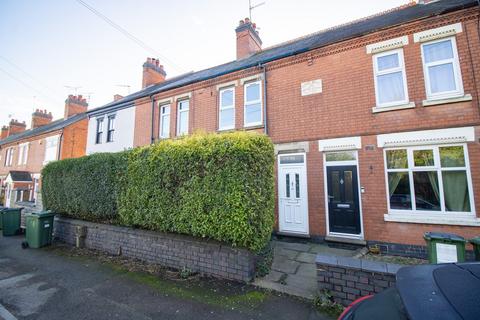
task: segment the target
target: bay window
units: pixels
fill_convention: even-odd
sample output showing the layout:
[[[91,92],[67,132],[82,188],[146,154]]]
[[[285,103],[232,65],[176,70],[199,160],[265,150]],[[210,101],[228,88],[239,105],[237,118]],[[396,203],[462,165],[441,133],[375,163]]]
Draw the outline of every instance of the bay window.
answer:
[[[425,146],[417,147],[389,149],[385,150],[385,155],[389,211],[406,211],[422,213],[436,212],[441,213],[471,213],[473,208],[471,181],[466,145],[456,145]]]
[[[244,127],[262,125],[262,110],[261,87],[261,81],[256,81],[254,82],[246,83],[244,87]]]
[[[398,49],[377,54],[373,56],[376,98],[377,107],[386,107],[407,104],[408,102],[408,97],[406,77],[403,53],[403,49]]]
[[[430,100],[447,98],[461,96],[464,94],[455,37],[432,41],[422,44],[422,49],[423,65],[427,97]]]
[[[219,95],[220,99],[219,104],[219,130],[227,130],[234,129],[235,125],[235,101],[234,97],[235,91],[233,87],[220,90]]]

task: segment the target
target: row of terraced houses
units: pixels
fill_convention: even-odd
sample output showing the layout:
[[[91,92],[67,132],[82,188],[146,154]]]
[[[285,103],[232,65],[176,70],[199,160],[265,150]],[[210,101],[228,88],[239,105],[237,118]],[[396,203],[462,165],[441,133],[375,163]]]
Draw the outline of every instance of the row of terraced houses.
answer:
[[[193,133],[197,130],[216,132],[235,130],[252,130],[267,134],[275,144],[276,162],[276,232],[285,235],[360,244],[381,243],[383,248],[393,252],[406,253],[419,250],[425,231],[448,231],[467,237],[480,235],[480,100],[480,10],[477,0],[441,0],[413,2],[398,8],[264,49],[255,24],[245,18],[236,28],[237,60],[204,70],[169,78],[158,60],[149,58],[143,65],[143,89],[103,106],[88,110],[84,98],[71,96],[66,100],[65,118],[52,123],[48,112],[39,110],[33,114],[31,130],[25,130],[25,124],[14,121],[2,129],[0,174],[4,201],[8,206],[28,203],[40,208],[40,169],[49,161],[99,152],[115,152]]]

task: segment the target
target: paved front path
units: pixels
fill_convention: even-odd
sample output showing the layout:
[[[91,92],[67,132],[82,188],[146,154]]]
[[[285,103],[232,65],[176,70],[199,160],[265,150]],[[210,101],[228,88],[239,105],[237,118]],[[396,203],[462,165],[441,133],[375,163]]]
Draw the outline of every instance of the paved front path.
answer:
[[[274,258],[271,271],[266,277],[255,280],[254,284],[259,287],[273,290],[308,299],[313,299],[317,292],[317,274],[315,262],[315,258],[317,254],[324,254],[342,256],[354,256],[359,250],[348,250],[329,247],[327,244],[320,244],[310,243],[306,241],[294,242],[289,242],[278,240],[274,240]]]
[[[309,319],[328,319],[317,313],[308,302],[255,289],[251,286],[222,281],[192,279],[188,281],[165,279],[146,273],[130,271],[114,263],[100,262],[98,257],[73,256],[67,251],[60,249],[32,249],[22,250],[20,246],[23,237],[6,238],[0,236],[0,317],[8,320],[23,319],[66,319],[70,320],[83,319],[123,319],[127,320],[172,319]]]

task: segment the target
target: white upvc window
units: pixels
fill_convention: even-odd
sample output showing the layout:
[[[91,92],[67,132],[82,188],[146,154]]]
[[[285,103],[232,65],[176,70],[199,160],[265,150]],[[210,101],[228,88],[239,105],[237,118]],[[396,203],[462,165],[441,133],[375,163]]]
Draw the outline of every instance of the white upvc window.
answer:
[[[170,137],[170,116],[171,108],[170,104],[165,104],[167,105],[161,105],[160,108],[160,132],[159,134],[160,138],[165,139]]]
[[[219,91],[219,122],[218,126],[219,130],[227,130],[234,129],[235,125],[235,90],[234,86],[229,88],[226,88]]]
[[[13,147],[11,148],[6,149],[5,164],[6,167],[11,166],[12,166],[13,162],[14,147],[13,149]]]
[[[115,127],[115,123],[116,115],[110,115],[108,116],[107,131],[107,144],[108,142],[112,142],[114,141]]]
[[[45,139],[45,153],[44,164],[48,163],[49,162],[57,160],[58,156],[59,135],[55,136],[49,137]]]
[[[189,100],[187,99],[185,100],[181,100],[177,102],[177,110],[178,108],[177,117],[177,136],[188,134],[189,120]]]
[[[374,74],[375,82],[376,103],[377,107],[387,107],[407,104],[409,99],[408,96],[407,84],[404,60],[403,49],[398,49],[384,52],[373,55]]]
[[[244,125],[245,127],[262,125],[263,114],[262,109],[262,100],[261,81],[256,81],[254,82],[246,83],[244,86]]]
[[[96,119],[96,129],[95,142],[96,144],[100,144],[102,143],[103,131],[104,130],[103,128],[104,118],[102,117]]]
[[[29,143],[24,143],[19,145],[18,160],[18,165],[26,165],[27,163],[28,157],[28,153]]]
[[[422,54],[423,66],[426,90],[428,100],[442,99],[463,96],[464,92],[455,37],[452,37],[428,42],[422,44]]]
[[[474,210],[471,176],[467,148],[467,144],[453,144],[451,145],[422,146],[385,149],[385,156],[386,180],[389,212],[398,213],[404,212],[430,216],[450,214],[473,216]]]

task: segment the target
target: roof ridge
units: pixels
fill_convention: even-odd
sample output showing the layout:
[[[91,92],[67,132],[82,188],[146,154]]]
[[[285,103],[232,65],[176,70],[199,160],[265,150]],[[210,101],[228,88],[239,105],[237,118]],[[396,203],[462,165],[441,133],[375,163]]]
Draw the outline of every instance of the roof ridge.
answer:
[[[410,0],[409,2],[399,6],[392,8],[367,16],[363,17],[353,20],[337,25],[313,32],[303,36],[299,37],[283,42],[264,48],[260,52],[276,48],[304,39],[320,34],[324,33],[328,31],[332,31],[346,26],[351,25],[371,19],[377,17],[388,14],[392,12],[399,11],[418,4],[415,0]]]

